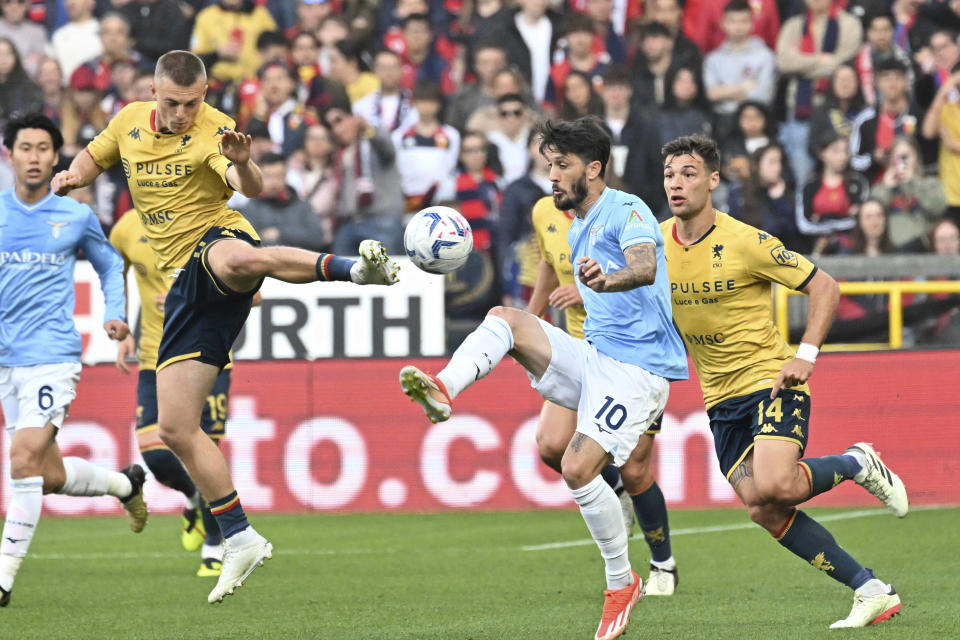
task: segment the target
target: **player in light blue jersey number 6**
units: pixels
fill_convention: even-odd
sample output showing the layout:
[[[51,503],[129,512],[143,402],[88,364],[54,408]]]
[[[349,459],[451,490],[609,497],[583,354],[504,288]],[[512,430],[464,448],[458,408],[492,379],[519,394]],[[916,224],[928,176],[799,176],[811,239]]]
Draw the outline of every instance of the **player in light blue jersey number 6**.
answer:
[[[643,595],[643,582],[631,568],[618,497],[599,473],[610,462],[620,467],[626,491],[637,493],[646,487],[634,486],[642,475],[635,470],[639,460],[634,451],[641,436],[665,410],[670,381],[688,378],[685,350],[673,326],[662,233],[652,212],[638,197],[605,187],[604,175],[610,152],[611,139],[597,118],[588,117],[572,122],[546,122],[539,125],[540,151],[549,162],[555,207],[576,212],[568,236],[578,287],[587,312],[582,341],[522,310],[495,307],[456,351],[447,366],[435,376],[407,366],[399,374],[403,391],[422,406],[433,422],[449,419],[452,399],[489,372],[508,354],[526,369],[534,388],[547,400],[577,412],[578,426],[561,460],[561,472],[604,559],[607,585],[601,621],[594,638],[604,640],[619,636],[627,626],[633,606]]]
[[[123,261],[104,236],[98,220],[89,207],[71,199],[55,196],[50,190],[50,177],[64,139],[52,121],[44,115],[29,115],[7,122],[2,141],[8,147],[16,176],[15,188],[0,192],[0,401],[6,430],[11,437],[10,454],[11,494],[0,543],[0,608],[9,604],[13,582],[38,525],[44,493],[84,496],[112,495],[120,500],[126,510],[129,526],[136,533],[146,525],[147,511],[141,492],[145,474],[140,465],[132,465],[117,473],[77,457],[62,457],[55,439],[75,395],[80,373],[81,338],[73,323],[74,295],[74,265],[80,248],[98,273],[106,303],[104,330],[117,341],[126,337]]]

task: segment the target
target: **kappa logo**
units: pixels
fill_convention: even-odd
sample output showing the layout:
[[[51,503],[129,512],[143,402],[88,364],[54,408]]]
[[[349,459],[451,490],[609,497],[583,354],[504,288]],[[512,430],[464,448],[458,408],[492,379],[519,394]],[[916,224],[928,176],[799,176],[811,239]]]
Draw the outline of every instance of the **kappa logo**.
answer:
[[[799,407],[794,409],[791,416],[800,420],[804,420],[803,416],[802,415],[801,409]]]
[[[795,268],[799,267],[799,261],[797,255],[785,248],[783,244],[778,245],[770,251],[771,255],[777,263],[783,266]]]
[[[222,137],[225,132],[229,130],[225,127],[221,126],[220,127],[219,126],[214,134],[214,137]]]
[[[548,233],[557,233],[557,228],[555,224],[552,223],[548,225],[547,230]]]
[[[758,231],[758,242],[761,244],[766,240],[770,238],[770,235],[762,231]]]
[[[837,472],[834,472],[833,485],[835,487],[838,485],[845,479],[844,476]]]
[[[805,401],[805,397],[801,394],[794,394],[793,398],[794,402],[799,402],[801,403]]]
[[[804,437],[803,431],[799,425],[795,425],[791,431],[791,433],[795,434],[796,435],[800,438]]]
[[[767,423],[762,426],[760,430],[760,434],[776,433],[776,428],[771,424]]]
[[[57,222],[47,221],[47,224],[52,227],[52,232],[53,238],[60,238],[61,230],[65,227],[69,225],[69,222]]]
[[[141,140],[141,138],[140,131],[138,127],[135,127],[128,132],[128,136],[137,141]]]
[[[237,237],[235,233],[227,229],[223,229],[221,232],[220,236],[225,236],[233,238]]]

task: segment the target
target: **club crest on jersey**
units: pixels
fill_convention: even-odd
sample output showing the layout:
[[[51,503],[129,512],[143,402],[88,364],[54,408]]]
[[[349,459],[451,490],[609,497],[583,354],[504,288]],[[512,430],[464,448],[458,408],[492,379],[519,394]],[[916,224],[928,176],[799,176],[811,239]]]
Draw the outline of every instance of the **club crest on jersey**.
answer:
[[[180,148],[178,151],[182,150],[182,148],[186,146],[190,139],[191,141],[191,136],[189,135],[183,135],[181,139]]]
[[[770,251],[771,255],[776,262],[781,265],[784,266],[796,268],[799,266],[799,261],[797,255],[785,248],[783,244],[778,245]]]
[[[53,238],[60,238],[62,228],[67,226],[70,222],[57,222],[47,221],[47,224],[52,227],[52,232]]]
[[[592,245],[596,244],[598,238],[604,229],[603,225],[598,225],[590,228],[590,235],[589,244]]]

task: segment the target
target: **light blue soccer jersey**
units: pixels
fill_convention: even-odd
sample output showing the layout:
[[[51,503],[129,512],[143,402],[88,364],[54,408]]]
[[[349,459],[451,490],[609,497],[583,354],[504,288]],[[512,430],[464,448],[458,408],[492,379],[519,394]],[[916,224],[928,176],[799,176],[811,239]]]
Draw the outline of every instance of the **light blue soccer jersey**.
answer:
[[[50,194],[33,205],[26,205],[17,198],[13,189],[0,192],[0,366],[26,366],[80,361],[81,338],[74,324],[74,270],[78,249],[82,249],[98,273],[106,304],[105,320],[125,320],[125,300],[122,259],[105,237],[98,220],[89,207],[71,199]]]
[[[594,258],[605,274],[619,270],[626,266],[624,252],[628,247],[641,243],[655,244],[657,267],[655,283],[622,292],[595,292],[577,279],[576,284],[583,299],[587,314],[584,329],[586,339],[602,353],[619,361],[639,366],[652,373],[671,380],[688,379],[688,370],[685,349],[673,323],[663,237],[655,216],[639,197],[607,187],[584,218],[575,217],[568,233],[572,261],[577,272],[576,262],[582,257]]]

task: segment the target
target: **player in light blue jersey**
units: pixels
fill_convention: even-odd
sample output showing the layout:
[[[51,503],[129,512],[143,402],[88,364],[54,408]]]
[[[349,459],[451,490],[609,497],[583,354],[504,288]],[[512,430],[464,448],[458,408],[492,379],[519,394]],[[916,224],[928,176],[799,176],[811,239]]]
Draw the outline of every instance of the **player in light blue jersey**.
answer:
[[[139,533],[146,524],[147,510],[141,493],[145,475],[140,465],[132,465],[117,473],[79,458],[62,456],[55,439],[74,397],[80,371],[81,338],[73,323],[74,293],[74,265],[80,249],[98,272],[106,302],[105,330],[112,339],[121,340],[130,332],[126,323],[122,259],[107,241],[92,210],[74,200],[53,195],[48,184],[64,138],[50,119],[42,115],[29,115],[7,122],[2,142],[8,147],[16,178],[15,187],[0,193],[0,398],[6,431],[11,435],[10,468],[12,491],[0,543],[0,607],[8,605],[15,576],[27,552],[40,517],[44,492],[81,496],[113,495],[123,503],[131,530]]]
[[[643,583],[629,563],[627,538],[617,496],[599,473],[611,461],[620,468],[626,490],[634,494],[645,488],[637,485],[639,461],[635,450],[642,434],[661,416],[667,401],[670,380],[687,379],[686,355],[672,322],[662,236],[654,217],[638,197],[606,188],[604,176],[610,153],[610,138],[597,118],[589,117],[572,122],[547,122],[539,125],[540,150],[549,162],[556,208],[576,212],[569,236],[578,287],[586,309],[585,340],[578,339],[522,310],[493,307],[479,327],[465,339],[444,369],[434,376],[409,366],[401,369],[400,380],[404,393],[420,404],[433,423],[450,418],[452,398],[487,374],[508,354],[526,369],[534,388],[547,400],[577,412],[577,429],[561,460],[561,472],[605,561],[607,588],[596,640],[618,637],[627,626],[633,606],[643,595]]]

